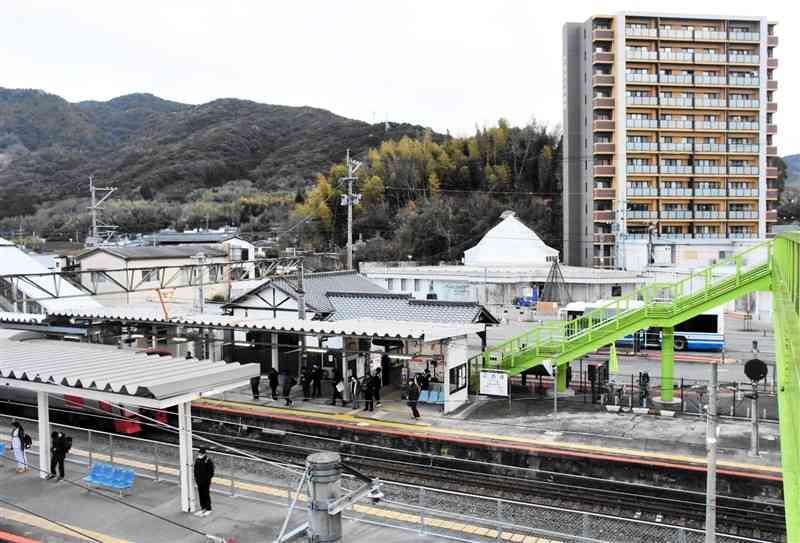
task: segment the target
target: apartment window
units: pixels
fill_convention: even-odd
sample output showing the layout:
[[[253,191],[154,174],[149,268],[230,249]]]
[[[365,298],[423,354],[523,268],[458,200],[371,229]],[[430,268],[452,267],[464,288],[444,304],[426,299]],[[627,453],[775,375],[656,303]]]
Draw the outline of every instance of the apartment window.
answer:
[[[141,270],[141,278],[142,282],[151,282],[160,280],[160,268],[154,268],[148,269],[146,268]]]
[[[408,289],[408,279],[401,279],[400,282],[400,288],[401,292],[406,292]]]
[[[465,363],[449,369],[449,394],[452,394],[466,388],[467,384],[467,364]]]
[[[390,278],[388,279],[387,280],[387,290],[391,291],[394,290],[394,279]]]
[[[417,292],[421,290],[421,281],[418,279],[414,279],[414,291]]]

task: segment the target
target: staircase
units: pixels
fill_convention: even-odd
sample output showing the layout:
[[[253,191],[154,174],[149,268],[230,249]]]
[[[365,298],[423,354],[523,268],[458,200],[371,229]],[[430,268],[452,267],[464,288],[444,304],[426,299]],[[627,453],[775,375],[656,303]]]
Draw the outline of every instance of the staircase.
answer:
[[[490,348],[470,360],[471,367],[504,369],[511,375],[516,375],[546,361],[561,365],[594,351],[638,330],[650,327],[670,327],[751,292],[770,289],[773,244],[771,240],[751,247],[740,253],[699,271],[693,271],[689,277],[674,283],[652,283],[571,321],[552,321],[541,324],[514,338]]]

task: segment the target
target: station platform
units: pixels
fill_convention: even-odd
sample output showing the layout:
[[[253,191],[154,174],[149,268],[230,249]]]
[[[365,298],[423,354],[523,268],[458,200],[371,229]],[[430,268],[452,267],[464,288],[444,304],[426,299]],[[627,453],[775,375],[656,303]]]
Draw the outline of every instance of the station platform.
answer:
[[[213,417],[214,413],[263,418],[267,427],[270,419],[300,422],[312,425],[349,427],[357,430],[428,439],[439,439],[464,443],[576,455],[643,464],[661,463],[665,466],[700,471],[705,471],[706,422],[703,416],[663,417],[649,414],[613,413],[567,404],[560,407],[556,418],[552,414],[552,400],[521,407],[523,400],[516,400],[512,406],[505,400],[475,402],[455,414],[443,415],[439,406],[420,404],[422,419],[414,421],[399,391],[390,392],[383,397],[381,406],[369,413],[351,406],[331,405],[329,398],[295,402],[290,407],[282,400],[252,400],[249,389],[240,389],[215,398],[193,403],[195,417]],[[760,455],[749,456],[751,423],[741,419],[722,419],[720,423],[718,466],[720,473],[775,480],[782,479],[778,424],[760,424]]]

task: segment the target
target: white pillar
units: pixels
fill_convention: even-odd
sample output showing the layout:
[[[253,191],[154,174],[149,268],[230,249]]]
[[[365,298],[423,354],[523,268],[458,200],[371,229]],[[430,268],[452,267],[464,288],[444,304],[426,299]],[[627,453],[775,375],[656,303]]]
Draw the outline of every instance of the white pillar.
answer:
[[[191,402],[185,402],[178,405],[179,435],[180,484],[181,494],[181,509],[185,512],[192,512],[196,510],[195,497],[192,486],[193,482],[192,428],[191,413]]]
[[[271,358],[272,368],[280,372],[279,363],[278,333],[272,333],[270,342],[271,346]]]
[[[51,446],[51,434],[49,418],[49,398],[47,392],[37,392],[38,426],[39,448],[39,466],[41,478],[46,478],[50,471],[50,464],[51,456],[50,452]]]

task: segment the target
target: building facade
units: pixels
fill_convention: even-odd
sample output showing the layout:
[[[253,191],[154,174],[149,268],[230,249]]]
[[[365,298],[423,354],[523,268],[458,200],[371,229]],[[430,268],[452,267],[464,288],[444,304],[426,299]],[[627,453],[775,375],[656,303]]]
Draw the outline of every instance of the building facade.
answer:
[[[777,67],[775,24],[762,17],[690,17],[660,14],[621,13],[595,16],[582,23],[566,23],[563,29],[564,79],[564,261],[571,265],[604,268],[644,269],[650,265],[700,266],[770,235],[777,220],[778,170],[771,162],[777,156],[775,115],[777,110],[775,71]]]

